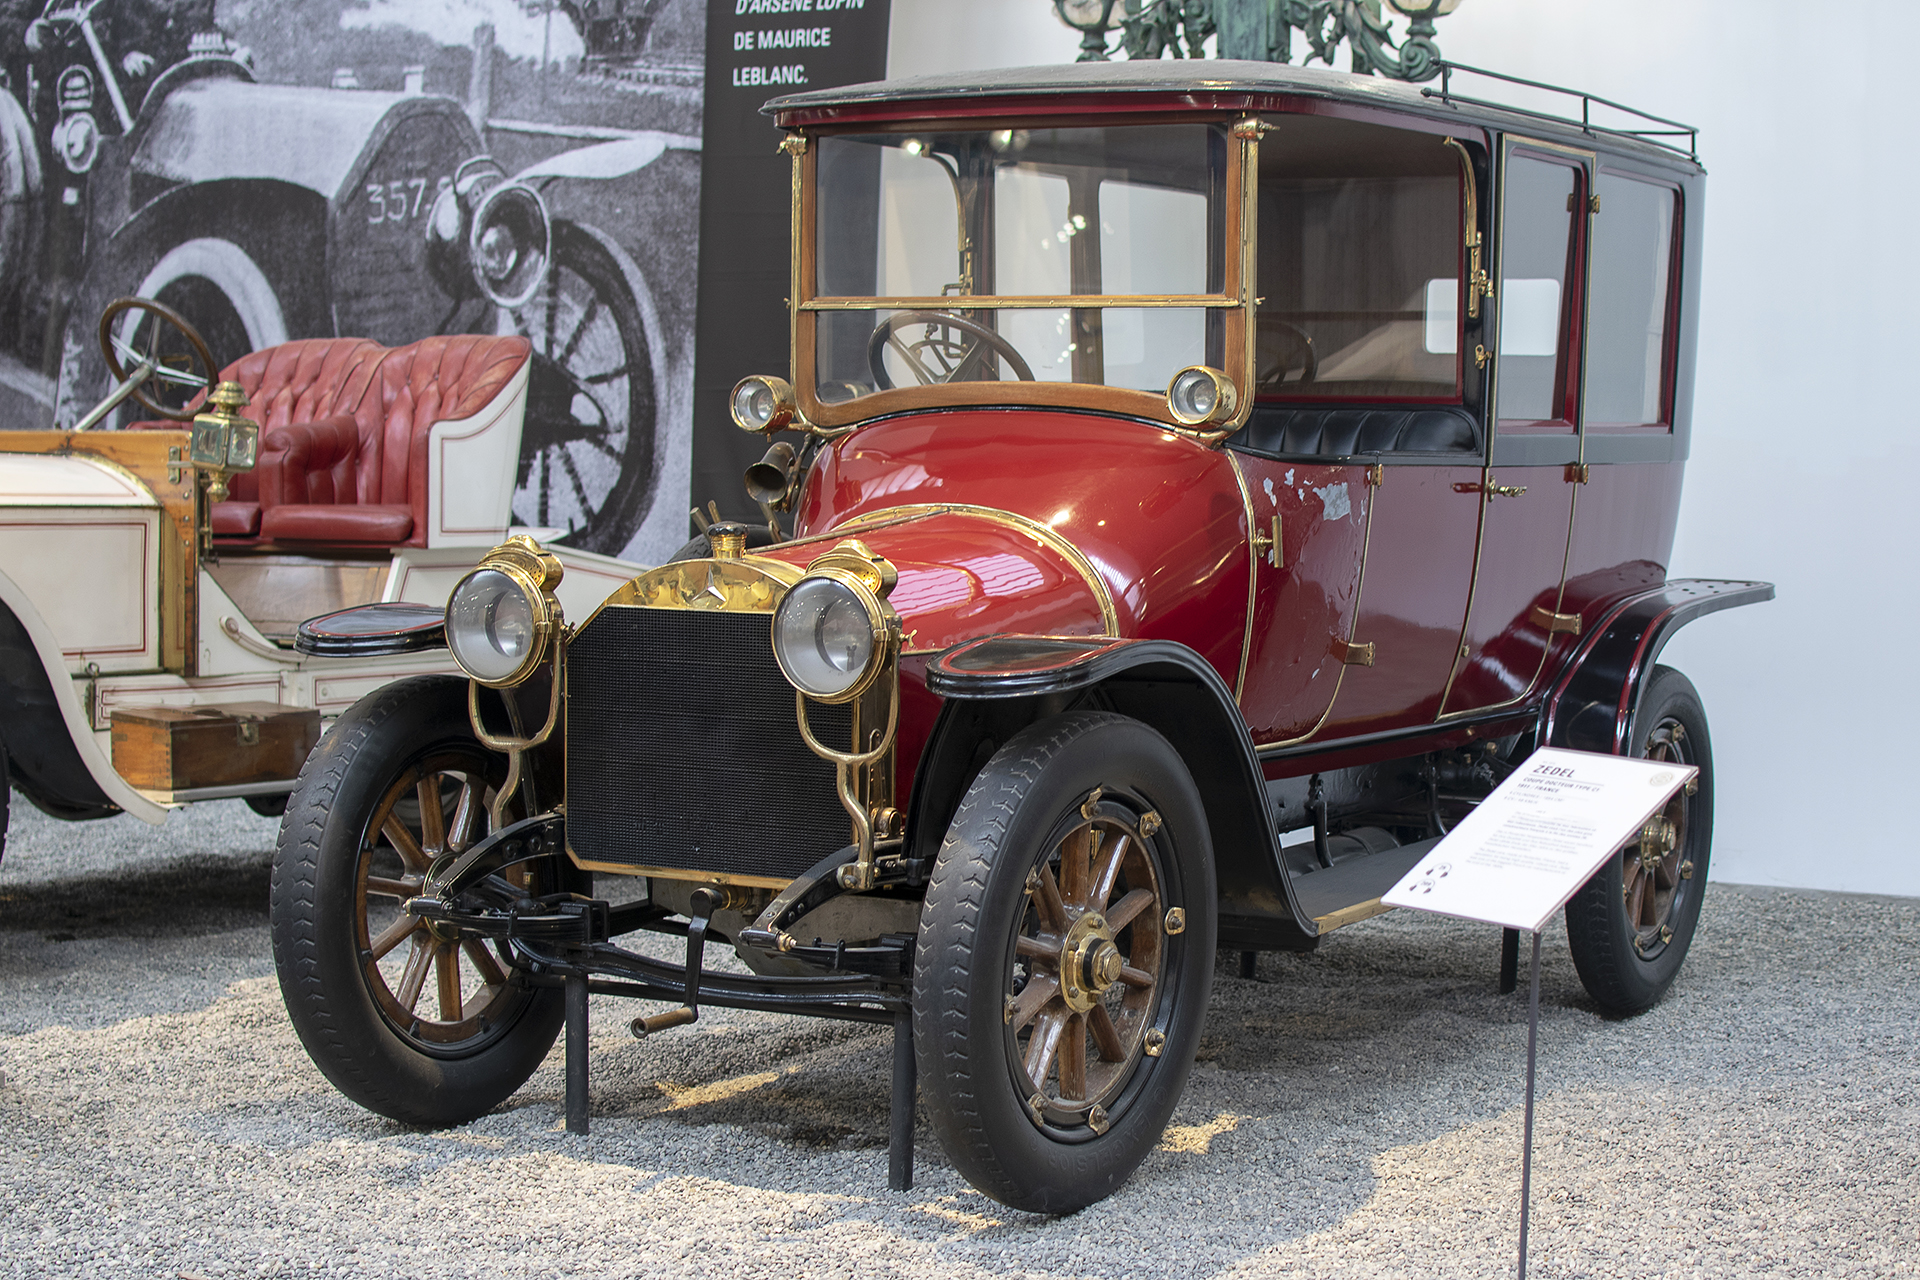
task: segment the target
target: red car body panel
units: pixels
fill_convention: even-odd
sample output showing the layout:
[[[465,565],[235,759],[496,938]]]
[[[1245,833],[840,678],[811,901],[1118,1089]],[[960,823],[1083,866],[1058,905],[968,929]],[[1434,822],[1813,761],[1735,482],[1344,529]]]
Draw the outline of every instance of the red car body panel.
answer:
[[[1049,616],[1033,594],[1054,588],[1011,584],[965,604],[948,605],[936,595],[907,592],[906,565],[919,555],[945,554],[942,563],[956,567],[971,556],[968,546],[1004,546],[1013,529],[990,513],[1001,512],[1038,524],[1079,551],[1111,604],[1118,636],[1175,639],[1194,646],[1231,686],[1239,677],[1248,593],[1246,505],[1232,465],[1221,452],[1163,427],[1091,414],[978,410],[919,414],[880,421],[832,443],[817,460],[797,512],[796,537],[809,538],[844,530],[892,559],[901,548],[902,584],[891,597],[915,649],[937,648],[993,632],[1087,633],[1079,607]],[[936,509],[906,524],[861,531],[900,507]],[[1018,533],[1011,541],[1039,550],[1045,543],[1032,533]],[[982,509],[971,515],[934,513],[947,506]],[[941,536],[922,538],[920,531],[939,519]]]

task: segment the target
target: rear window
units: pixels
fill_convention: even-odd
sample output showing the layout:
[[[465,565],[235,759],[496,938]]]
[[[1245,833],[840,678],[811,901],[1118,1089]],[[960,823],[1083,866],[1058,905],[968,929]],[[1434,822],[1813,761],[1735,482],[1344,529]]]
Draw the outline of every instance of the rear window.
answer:
[[[1595,181],[1601,207],[1593,219],[1585,414],[1588,424],[1657,424],[1667,421],[1668,350],[1678,193],[1671,187],[1604,172]]]

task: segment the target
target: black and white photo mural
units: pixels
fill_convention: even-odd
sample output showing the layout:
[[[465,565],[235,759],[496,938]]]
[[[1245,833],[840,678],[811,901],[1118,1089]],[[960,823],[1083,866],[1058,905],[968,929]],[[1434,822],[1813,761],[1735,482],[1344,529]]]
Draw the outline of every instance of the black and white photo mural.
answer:
[[[706,0],[0,0],[0,427],[68,426],[104,391],[107,377],[93,330],[107,301],[129,293],[172,304],[205,335],[219,363],[288,338],[352,335],[394,346],[439,333],[522,333],[535,352],[513,515],[585,549],[655,560],[686,538]]]

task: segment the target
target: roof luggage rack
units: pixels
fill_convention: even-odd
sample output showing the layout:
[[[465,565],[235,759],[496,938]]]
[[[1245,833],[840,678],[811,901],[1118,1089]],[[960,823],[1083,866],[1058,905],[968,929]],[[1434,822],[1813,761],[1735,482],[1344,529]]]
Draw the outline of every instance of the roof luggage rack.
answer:
[[[1421,95],[1445,102],[1487,107],[1541,119],[1563,121],[1572,117],[1515,107],[1490,100],[1463,96],[1452,92],[1450,86],[1451,73],[1461,72],[1580,99],[1581,107],[1578,123],[1586,133],[1601,132],[1636,138],[1697,161],[1697,127],[1651,114],[1590,93],[1443,60],[1438,63],[1441,81],[1441,88],[1422,87]],[[1663,129],[1616,127],[1593,124],[1590,109],[1596,103],[1652,124],[1669,126]],[[1687,138],[1685,150],[1664,138]]]

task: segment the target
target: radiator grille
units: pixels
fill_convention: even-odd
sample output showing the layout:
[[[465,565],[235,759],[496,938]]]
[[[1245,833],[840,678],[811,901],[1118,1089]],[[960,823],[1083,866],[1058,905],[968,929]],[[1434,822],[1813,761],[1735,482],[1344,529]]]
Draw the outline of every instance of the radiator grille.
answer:
[[[794,692],[771,656],[770,615],[610,606],[575,637],[567,655],[567,829],[570,846],[581,861],[785,878],[797,876],[851,839],[849,819],[835,796],[833,767],[807,749],[795,723]],[[823,743],[837,747],[849,742],[851,709],[810,704],[810,722]]]

